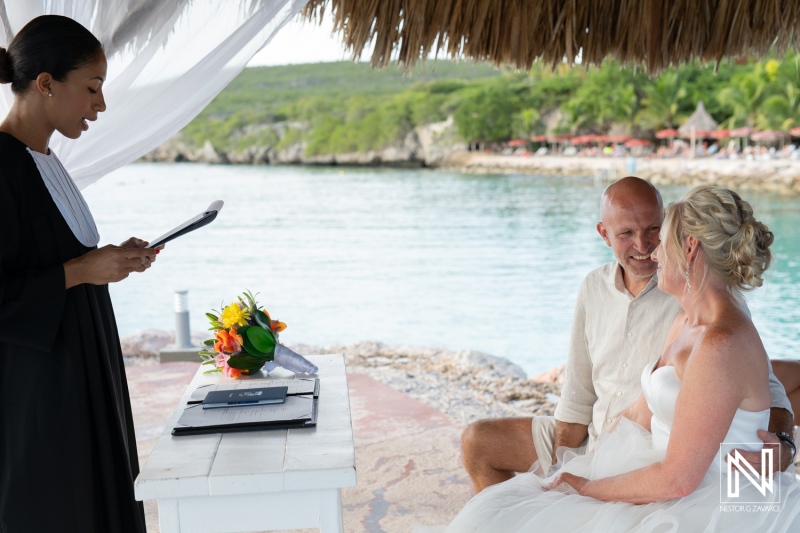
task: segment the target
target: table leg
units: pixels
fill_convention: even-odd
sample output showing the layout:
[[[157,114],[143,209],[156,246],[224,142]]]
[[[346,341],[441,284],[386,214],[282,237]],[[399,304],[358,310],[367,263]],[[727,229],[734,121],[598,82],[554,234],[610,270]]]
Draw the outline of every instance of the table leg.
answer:
[[[181,531],[179,512],[179,504],[178,499],[160,499],[156,501],[158,505],[159,525],[160,533],[180,533]]]
[[[325,490],[320,496],[320,533],[343,533],[343,528],[340,489]]]

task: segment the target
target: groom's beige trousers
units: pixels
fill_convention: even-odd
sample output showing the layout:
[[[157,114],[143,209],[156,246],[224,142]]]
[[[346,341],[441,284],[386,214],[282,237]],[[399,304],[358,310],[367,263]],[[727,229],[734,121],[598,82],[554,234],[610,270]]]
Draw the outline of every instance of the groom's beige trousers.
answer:
[[[543,472],[546,473],[549,468],[553,463],[554,446],[556,421],[553,416],[534,416],[532,419],[532,438],[537,457],[542,466]],[[588,444],[589,438],[587,437],[580,446],[583,447]]]

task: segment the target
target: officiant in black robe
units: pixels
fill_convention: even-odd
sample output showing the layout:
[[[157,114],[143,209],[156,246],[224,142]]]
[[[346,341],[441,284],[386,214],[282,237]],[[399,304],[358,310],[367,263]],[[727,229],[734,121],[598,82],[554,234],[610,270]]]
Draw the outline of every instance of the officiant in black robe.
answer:
[[[118,335],[107,284],[145,270],[155,258],[156,251],[146,249],[144,241],[132,238],[119,246],[96,247],[99,236],[85,201],[46,143],[54,130],[74,139],[106,108],[101,91],[107,67],[100,43],[83,27],[66,17],[48,16],[35,18],[18,33],[7,50],[0,49],[0,82],[11,83],[15,96],[14,105],[0,127],[0,333],[0,533],[145,533],[143,506],[134,500],[133,483],[139,469],[131,408]]]

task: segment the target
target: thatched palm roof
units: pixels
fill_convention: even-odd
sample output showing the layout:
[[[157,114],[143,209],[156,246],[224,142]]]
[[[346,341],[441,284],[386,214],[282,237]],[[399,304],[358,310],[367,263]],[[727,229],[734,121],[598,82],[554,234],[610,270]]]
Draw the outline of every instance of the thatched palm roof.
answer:
[[[702,100],[698,104],[696,109],[686,122],[678,130],[682,136],[690,136],[693,127],[696,132],[702,131],[707,132],[715,131],[718,126],[718,124],[707,111]]]
[[[571,63],[578,59],[585,64],[598,64],[608,55],[627,63],[642,63],[653,73],[670,65],[697,59],[716,63],[723,58],[752,54],[761,55],[774,46],[779,52],[798,44],[800,32],[800,1],[792,0],[311,0],[304,10],[308,18],[322,17],[326,11],[332,11],[336,30],[342,31],[345,44],[359,57],[369,41],[375,40],[372,65],[387,66],[394,51],[403,65],[410,66],[434,51],[443,51],[452,56],[512,65],[527,70],[537,58],[554,65],[566,60]]]

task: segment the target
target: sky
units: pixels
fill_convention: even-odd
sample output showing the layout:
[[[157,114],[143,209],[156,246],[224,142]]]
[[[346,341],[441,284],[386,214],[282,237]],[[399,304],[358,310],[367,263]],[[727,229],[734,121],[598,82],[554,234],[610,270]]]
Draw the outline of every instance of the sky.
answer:
[[[327,62],[350,60],[351,56],[347,53],[338,36],[332,35],[332,17],[328,16],[323,21],[322,25],[312,22],[296,19],[290,22],[275,35],[271,42],[251,59],[247,66],[269,66],[306,63]],[[364,54],[363,58],[368,59],[370,55]]]

